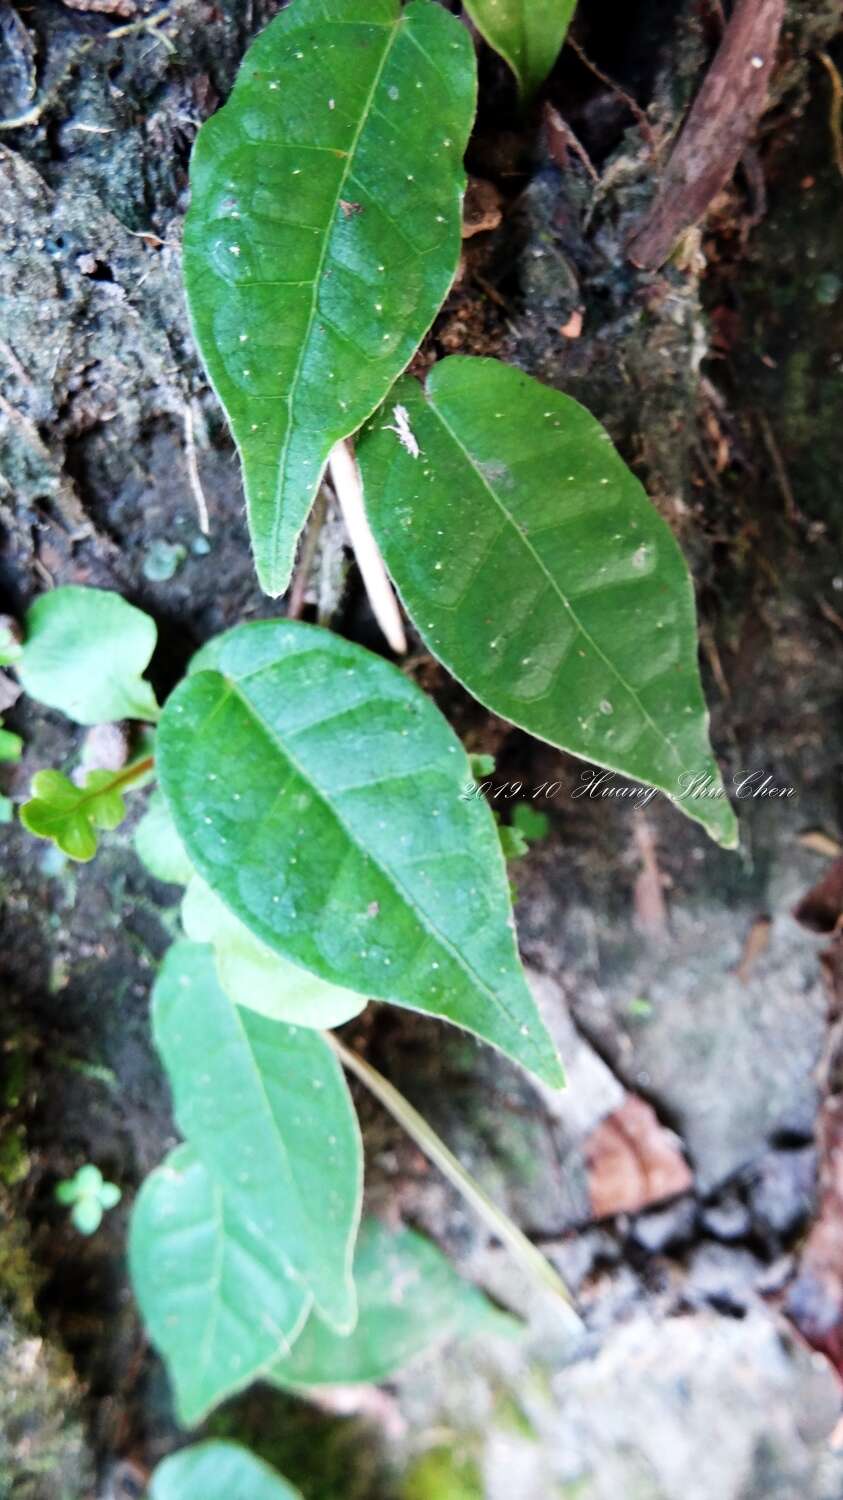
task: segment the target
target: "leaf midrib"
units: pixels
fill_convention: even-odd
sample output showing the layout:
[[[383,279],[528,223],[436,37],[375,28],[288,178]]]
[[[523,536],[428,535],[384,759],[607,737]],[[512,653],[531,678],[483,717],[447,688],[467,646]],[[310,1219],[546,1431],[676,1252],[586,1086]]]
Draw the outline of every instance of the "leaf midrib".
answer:
[[[324,238],[313,281],[313,288],[306,330],[301,342],[299,354],[286,398],[287,426],[278,462],[278,470],[274,500],[274,517],[270,546],[270,567],[274,576],[277,566],[280,535],[284,521],[281,503],[286,465],[293,429],[293,406],[305,360],[309,351],[312,332],[316,316],[323,272],[333,234],[337,211],[353,168],[356,153],[363,132],[368,122],[373,102],[388,60],[403,24],[404,14],[402,10],[391,24],[392,34],[386,44],[346,157],[326,227]]]
[[[513,516],[449,423],[435,402],[435,397],[424,392],[424,397],[430,410],[463,456],[471,471],[499,509],[523,548],[527,551],[569,615],[582,638],[632,699],[645,722],[661,742],[679,769],[683,769],[683,764],[677,750],[646,709],[639,695],[597,643],[581,622],[573,606],[538,552],[516,522]]]

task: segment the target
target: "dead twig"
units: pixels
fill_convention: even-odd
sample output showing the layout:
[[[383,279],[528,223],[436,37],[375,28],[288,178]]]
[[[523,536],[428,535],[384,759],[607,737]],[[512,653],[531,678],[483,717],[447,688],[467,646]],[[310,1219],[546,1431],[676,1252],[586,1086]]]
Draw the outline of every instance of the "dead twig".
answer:
[[[0,131],[8,131],[26,128],[38,123],[46,110],[55,100],[73,68],[94,45],[98,38],[88,37],[81,40],[69,53],[58,75],[44,90],[41,96],[27,110],[16,116],[0,121]],[[173,19],[173,4],[168,4],[152,14],[133,22],[110,29],[104,36],[104,40],[116,40],[144,30],[152,30],[165,47],[174,53],[175,49],[170,39],[160,33],[159,28],[166,20]],[[97,127],[83,127],[93,129]]]
[[[558,166],[564,167],[568,152],[572,152],[579,160],[595,186],[599,184],[600,177],[588,153],[568,123],[548,100],[544,106],[544,121],[550,154]]]
[[[772,462],[774,471],[785,505],[786,514],[791,524],[797,525],[805,520],[797,504],[785,465],[771,425],[765,413],[758,411],[757,417],[765,445]]]
[[[831,83],[832,94],[829,115],[829,124],[835,160],[839,172],[843,177],[843,81],[837,68],[829,55],[825,52],[818,52],[818,57],[828,73]]]
[[[702,219],[713,199],[730,180],[765,106],[785,9],[785,0],[737,0],[717,53],[692,106],[667,165],[660,188],[642,226],[633,234],[628,247],[629,258],[640,269],[654,271],[664,264],[683,234]]]
[[[655,134],[645,112],[633,97],[595,64],[587,55],[581,45],[569,33],[567,43],[587,69],[626,106],[635,119],[643,137],[651,147],[655,145]]]
[[[155,32],[157,37],[171,53],[175,51],[173,43],[159,32],[158,28],[168,20],[174,19],[175,3],[170,3],[149,15],[132,22],[110,29],[106,34],[106,40],[116,40],[143,31],[150,30]]]
[[[821,598],[817,598],[817,604],[819,609],[824,618],[843,634],[843,618],[828,602]]]
[[[93,46],[94,38],[85,38],[70,51],[61,70],[51,84],[46,87],[40,98],[33,103],[27,110],[16,116],[0,121],[0,131],[8,131],[20,129],[37,124],[45,111],[56,99],[64,83],[77,63]]]

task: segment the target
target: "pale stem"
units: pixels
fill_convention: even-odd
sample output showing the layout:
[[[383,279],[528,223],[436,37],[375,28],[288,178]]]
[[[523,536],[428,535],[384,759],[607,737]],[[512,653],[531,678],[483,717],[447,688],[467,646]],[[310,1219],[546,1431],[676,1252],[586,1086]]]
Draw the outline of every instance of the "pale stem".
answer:
[[[426,1121],[398,1090],[362,1057],[351,1051],[331,1032],[323,1035],[346,1069],[354,1074],[363,1083],[480,1216],[492,1232],[506,1247],[528,1275],[568,1305],[570,1319],[580,1330],[582,1326],[573,1308],[571,1294],[554,1268],[502,1210],[497,1207]]]
[[[190,485],[196,504],[200,531],[205,536],[209,535],[210,528],[208,508],[199,472],[195,444],[193,412],[190,403],[186,402],[183,409],[184,440],[187,469]]]
[[[355,457],[348,440],[342,440],[334,446],[328,460],[329,471],[373,613],[391,649],[398,655],[406,654],[407,644],[398,604],[386,572],[385,566],[365,513],[361,480]]]

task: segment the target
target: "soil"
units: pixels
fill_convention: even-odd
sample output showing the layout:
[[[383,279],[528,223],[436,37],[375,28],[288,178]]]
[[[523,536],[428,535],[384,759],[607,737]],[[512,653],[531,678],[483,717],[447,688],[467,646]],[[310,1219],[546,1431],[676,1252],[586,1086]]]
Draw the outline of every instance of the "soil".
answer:
[[[843,1491],[843,1462],[830,1440],[841,1409],[832,1333],[843,1326],[843,1294],[799,1264],[812,1224],[829,1212],[827,1130],[817,1127],[834,1089],[834,1005],[820,959],[829,939],[793,919],[793,907],[823,876],[840,838],[843,570],[840,563],[843,341],[843,191],[828,61],[843,71],[843,25],[837,4],[791,0],[767,109],[736,173],[678,256],[659,272],[636,271],[625,249],[662,176],[671,138],[715,51],[720,7],[691,0],[636,0],[619,20],[608,0],[587,1],[539,104],[522,115],[504,64],[481,49],[481,110],[467,161],[476,186],[461,274],[415,365],[455,352],[498,354],[583,401],[601,418],[681,540],[696,580],[712,733],[727,779],[758,770],[795,796],[741,801],[742,853],[726,855],[658,798],[637,818],[626,804],[581,796],[583,766],[485,714],[418,648],[412,668],[471,748],[497,755],[496,779],[559,789],[538,801],[551,829],[514,870],[520,943],[569,1063],[571,1103],[560,1108],[497,1057],[424,1018],[371,1006],[352,1034],[575,1285],[591,1333],[584,1349],[553,1327],[483,1230],[368,1097],[360,1096],[371,1206],[420,1224],[490,1291],[534,1319],[527,1349],[453,1350],[340,1415],[258,1389],[227,1404],[206,1429],[250,1442],[314,1500],[419,1500],[506,1495],[657,1500],[832,1500]],[[115,588],[156,617],[160,642],[151,675],[165,695],[200,641],[247,616],[283,613],[255,584],[234,452],[191,345],[178,279],[190,147],[199,124],[226,95],[247,41],[278,8],[271,0],[175,0],[162,21],[150,4],[0,4],[0,531],[0,608],[18,616],[45,586],[74,582]],[[177,1139],[147,1020],[150,981],[175,928],[178,892],[149,878],[131,850],[131,821],[88,867],[71,866],[10,824],[0,830],[0,1041],[0,1492],[18,1500],[129,1500],[161,1456],[182,1442],[162,1368],[140,1329],[125,1270],[126,1222],[137,1185]],[[383,650],[334,518],[317,539],[305,614]],[[60,717],[21,698],[4,718],[26,741],[21,767],[3,770],[3,791],[19,801],[35,768],[73,765],[82,737]],[[123,1201],[90,1240],[77,1235],[52,1197],[55,1184],[89,1159],[123,1189]],[[601,1123],[644,1118],[647,1138],[687,1169],[661,1197],[636,1131],[619,1179],[595,1208]],[[212,528],[202,536],[187,460],[190,429]]]

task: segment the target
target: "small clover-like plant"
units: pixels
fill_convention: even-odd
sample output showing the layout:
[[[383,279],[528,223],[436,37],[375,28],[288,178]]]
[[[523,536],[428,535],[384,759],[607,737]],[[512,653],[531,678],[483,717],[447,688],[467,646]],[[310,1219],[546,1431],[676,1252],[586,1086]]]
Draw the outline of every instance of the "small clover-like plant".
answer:
[[[21,821],[80,860],[125,816],[124,793],[157,779],[134,845],[154,877],[183,887],[182,937],[165,956],[153,991],[152,1024],[183,1141],[148,1179],[135,1204],[130,1239],[131,1278],[151,1337],[168,1364],[181,1420],[189,1426],[256,1377],[304,1392],[329,1381],[379,1380],[441,1336],[494,1322],[494,1310],[421,1238],[362,1219],[363,1148],[345,1073],[364,1082],[541,1283],[565,1300],[556,1272],[491,1202],[408,1102],[332,1030],[376,1001],[430,1014],[472,1033],[552,1088],[563,1085],[562,1064],[519,961],[506,863],[545,831],[529,806],[500,830],[484,797],[465,793],[494,769],[490,757],[469,757],[440,711],[397,666],[325,629],[281,617],[237,626],[203,645],[161,711],[145,675],[156,641],[153,621],[107,591],[66,588],[47,594],[28,611],[22,643],[7,629],[0,652],[30,694],[84,725],[123,719],[155,727],[124,770],[89,772],[81,787],[59,770],[39,771]],[[458,264],[464,147],[475,114],[476,68],[468,31],[433,0],[291,0],[250,47],[228,103],[198,132],[184,245],[185,286],[196,341],[239,448],[257,573],[267,594],[287,589],[298,537],[328,466],[359,551],[362,574],[396,610],[381,558],[422,641],[483,705],[544,741],[659,789],[725,847],[736,844],[736,822],[724,795],[683,801],[682,786],[692,772],[722,793],[699,675],[692,583],[676,541],[594,417],[570,398],[495,360],[449,357],[421,383],[402,374],[445,297]],[[279,1500],[290,1487],[234,1445],[207,1444],[168,1458],[153,1477],[152,1500],[244,1492]],[[526,95],[551,64],[572,8],[502,3],[496,16],[478,0],[469,10],[512,64]]]
[[[46,769],[36,773],[32,782],[32,798],[21,808],[21,821],[29,831],[39,837],[52,840],[62,852],[77,861],[89,861],[97,851],[97,830],[115,830],[125,818],[126,808],[121,788],[148,768],[152,762],[146,761],[121,773],[100,770],[88,771],[81,786],[77,786],[59,771]]]
[[[117,1185],[104,1179],[100,1169],[92,1164],[85,1164],[77,1170],[73,1177],[57,1184],[55,1191],[56,1201],[71,1209],[70,1216],[74,1227],[83,1235],[92,1235],[99,1227],[105,1212],[115,1207],[121,1200],[121,1190]]]

